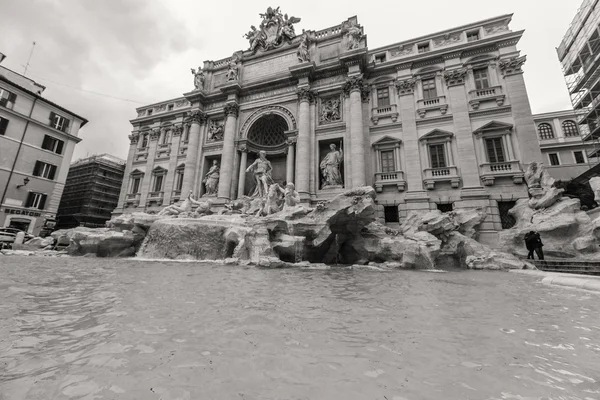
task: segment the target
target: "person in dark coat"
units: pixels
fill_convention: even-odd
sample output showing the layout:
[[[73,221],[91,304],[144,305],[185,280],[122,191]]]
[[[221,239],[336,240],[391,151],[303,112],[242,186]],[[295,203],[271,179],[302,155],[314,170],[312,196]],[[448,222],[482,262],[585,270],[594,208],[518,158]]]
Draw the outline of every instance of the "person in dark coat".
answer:
[[[535,252],[540,260],[544,260],[543,249],[542,251],[543,244],[539,233],[534,231],[530,231],[530,232],[526,234],[524,238],[526,247],[528,251],[528,259],[535,259],[534,252]]]

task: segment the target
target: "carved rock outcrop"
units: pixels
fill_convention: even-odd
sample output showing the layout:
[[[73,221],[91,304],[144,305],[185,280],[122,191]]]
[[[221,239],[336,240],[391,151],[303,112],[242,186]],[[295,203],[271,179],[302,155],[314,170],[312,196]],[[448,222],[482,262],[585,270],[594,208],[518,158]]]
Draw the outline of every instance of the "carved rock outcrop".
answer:
[[[120,232],[112,231],[107,228],[96,228],[96,229],[81,227],[71,229],[53,232],[52,236],[63,242],[65,237],[69,240],[69,244],[66,250],[69,255],[76,255],[78,256],[90,254],[94,254],[100,257],[125,257],[135,255],[134,242],[134,236],[132,232],[128,230]]]

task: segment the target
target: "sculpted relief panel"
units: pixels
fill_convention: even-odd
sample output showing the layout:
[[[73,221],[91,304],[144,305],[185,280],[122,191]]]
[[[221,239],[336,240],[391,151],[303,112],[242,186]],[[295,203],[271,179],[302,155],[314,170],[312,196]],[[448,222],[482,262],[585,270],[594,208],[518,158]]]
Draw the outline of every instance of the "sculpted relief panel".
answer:
[[[341,97],[338,95],[330,97],[322,98],[320,102],[319,117],[319,124],[324,124],[334,122],[341,121],[342,110]]]

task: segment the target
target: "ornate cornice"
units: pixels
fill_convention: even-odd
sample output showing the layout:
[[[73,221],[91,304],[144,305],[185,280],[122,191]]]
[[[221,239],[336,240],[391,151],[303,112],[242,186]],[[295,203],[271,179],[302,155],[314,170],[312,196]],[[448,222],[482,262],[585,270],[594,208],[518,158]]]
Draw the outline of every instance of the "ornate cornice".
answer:
[[[130,143],[131,145],[139,143],[138,142],[140,134],[137,132],[133,132],[133,133],[129,135]]]
[[[522,69],[522,65],[526,62],[526,56],[520,56],[522,57],[517,57],[507,60],[502,60],[499,62],[499,66],[502,73],[505,77],[508,76],[523,73]]]
[[[348,77],[342,88],[346,96],[349,96],[352,91],[358,91],[361,93],[361,97],[363,97],[364,87],[364,85],[362,77],[358,76],[351,76],[353,77]]]
[[[201,125],[205,123],[208,117],[207,114],[200,110],[194,110],[188,112],[185,120],[187,124],[197,123]]]
[[[448,71],[444,71],[443,75],[446,82],[447,86],[451,86],[460,85],[465,83],[465,77],[467,74],[467,68],[461,68]]]
[[[450,60],[455,58],[459,58],[459,60],[461,56],[461,52],[451,52],[453,53],[449,53],[442,55],[442,58],[445,60]]]
[[[301,87],[303,88],[298,88],[296,92],[298,97],[298,101],[301,102],[306,101],[310,103],[314,102],[315,95],[313,91],[306,87]]]
[[[398,95],[405,95],[412,94],[414,91],[414,87],[416,82],[416,78],[408,78],[410,79],[401,80],[397,80],[395,83],[396,88],[398,93]]]
[[[402,63],[396,66],[396,71],[400,71],[408,69],[408,70],[412,69],[413,63],[414,62],[405,62],[407,63]]]
[[[497,44],[498,48],[503,48],[507,47],[516,46],[518,43],[519,42],[519,38],[513,38],[515,39],[510,39],[500,42]]]
[[[236,119],[239,114],[239,105],[236,103],[229,103],[224,106],[224,112],[226,116],[230,116],[229,115],[236,117]]]

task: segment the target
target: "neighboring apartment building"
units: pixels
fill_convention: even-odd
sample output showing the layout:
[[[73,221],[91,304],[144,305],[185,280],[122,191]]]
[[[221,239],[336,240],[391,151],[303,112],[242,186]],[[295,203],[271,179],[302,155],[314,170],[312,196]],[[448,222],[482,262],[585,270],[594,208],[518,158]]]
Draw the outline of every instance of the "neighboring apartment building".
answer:
[[[543,156],[543,162],[552,177],[558,180],[568,181],[577,177],[598,163],[598,159],[590,156],[594,149],[594,144],[583,140],[587,133],[586,126],[578,126],[577,121],[578,115],[572,110],[561,111],[538,114],[533,116],[537,131],[540,146]]]
[[[156,211],[192,192],[196,195],[213,198],[215,207],[252,192],[253,174],[245,170],[256,160],[258,151],[265,151],[272,166],[272,180],[294,182],[304,204],[314,205],[349,189],[367,185],[375,187],[380,220],[395,225],[412,210],[453,209],[484,206],[489,214],[482,226],[482,238],[493,242],[498,231],[515,223],[507,213],[518,198],[528,198],[523,167],[542,158],[521,67],[527,60],[516,47],[524,32],[509,29],[512,15],[505,15],[369,50],[365,33],[355,16],[334,26],[296,36],[291,22],[277,10],[271,9],[261,16],[260,30],[248,32],[250,48],[223,59],[204,62],[202,73],[194,72],[192,90],[180,97],[138,108],[131,135],[125,177],[116,214],[141,210]],[[324,164],[340,161],[341,185],[324,185],[323,172]],[[217,191],[208,195],[204,180],[214,164],[219,166]]]
[[[36,235],[44,228],[52,230],[75,146],[81,140],[78,136],[80,128],[89,121],[41,96],[45,88],[31,80],[0,65],[0,227],[12,226]]]
[[[584,0],[557,50],[558,56],[562,66],[574,110],[578,117],[577,121],[583,134],[583,140],[591,145],[588,155],[596,157],[600,149],[600,4],[600,0]]]
[[[117,206],[125,168],[126,161],[107,154],[93,156],[78,160],[71,164],[67,178],[65,187],[58,211],[58,218],[57,229],[65,229],[79,226],[90,227],[105,227],[105,222],[110,219],[113,211]]]

